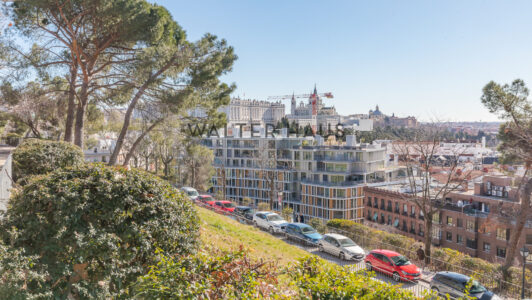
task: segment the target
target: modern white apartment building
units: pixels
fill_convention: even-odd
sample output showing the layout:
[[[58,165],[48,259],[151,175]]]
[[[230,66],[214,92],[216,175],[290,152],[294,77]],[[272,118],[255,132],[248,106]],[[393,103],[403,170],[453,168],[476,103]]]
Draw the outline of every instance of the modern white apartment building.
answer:
[[[285,132],[277,137],[252,137],[244,133],[241,138],[237,131],[233,137],[216,137],[206,138],[202,141],[214,151],[216,174],[213,179],[214,193],[224,188],[224,179],[226,198],[240,201],[247,197],[258,203],[270,201],[270,193],[273,193],[277,209],[288,206],[293,208],[295,216],[305,221],[311,218],[329,219],[338,218],[359,221],[363,220],[363,187],[368,184],[393,180],[397,177],[399,170],[386,163],[386,149],[378,145],[356,144],[354,136],[348,136],[346,143],[327,142],[321,137],[288,137]],[[274,184],[270,186],[271,178],[274,178]]]

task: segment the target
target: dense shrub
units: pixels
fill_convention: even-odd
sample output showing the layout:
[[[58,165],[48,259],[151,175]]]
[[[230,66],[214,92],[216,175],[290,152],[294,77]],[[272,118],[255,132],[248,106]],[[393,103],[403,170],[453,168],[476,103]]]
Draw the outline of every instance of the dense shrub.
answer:
[[[46,283],[46,278],[47,274],[45,270],[39,269],[39,266],[32,262],[38,258],[36,256],[32,257],[24,255],[23,249],[16,249],[0,244],[0,299],[18,300],[35,299],[49,299],[53,297],[49,287]]]
[[[318,258],[314,256],[302,259],[294,267],[289,270],[289,274],[298,289],[299,299],[365,299],[369,300],[376,299],[382,300],[413,299],[419,299],[411,292],[377,280],[372,279],[362,272],[353,272],[346,267],[342,267],[334,264],[325,264]],[[368,274],[373,276],[373,273]]]
[[[26,140],[13,151],[13,172],[14,180],[20,184],[24,184],[30,176],[45,174],[61,168],[79,165],[84,162],[84,155],[80,148],[72,144],[58,141],[51,141],[35,139]]]
[[[158,264],[152,267],[147,275],[140,277],[134,289],[135,299],[141,299],[253,299],[273,297],[278,292],[274,286],[278,284],[277,273],[273,264],[269,263],[251,261],[242,249],[235,252],[220,252],[212,250],[203,251],[195,255],[182,257],[173,257],[160,254]]]
[[[87,164],[73,168],[61,169],[32,179],[10,199],[10,208],[0,226],[0,234],[6,243],[25,250],[28,255],[37,255],[39,264],[46,266],[49,274],[49,280],[54,286],[54,295],[64,295],[70,293],[79,298],[101,298],[121,294],[138,275],[145,274],[147,266],[153,263],[153,255],[157,247],[168,253],[185,255],[194,251],[198,242],[198,219],[192,204],[180,193],[158,178],[143,171],[109,167],[99,164]],[[19,232],[16,236],[4,234],[13,227]]]

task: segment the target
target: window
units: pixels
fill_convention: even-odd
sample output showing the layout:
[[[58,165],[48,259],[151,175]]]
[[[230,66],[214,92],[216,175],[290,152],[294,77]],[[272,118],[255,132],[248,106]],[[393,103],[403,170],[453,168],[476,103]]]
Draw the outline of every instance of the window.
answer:
[[[475,232],[476,230],[475,226],[475,222],[471,220],[467,220],[466,225],[466,230],[468,231]]]
[[[457,244],[463,244],[463,238],[462,236],[457,234],[456,239],[457,237]]]
[[[403,214],[405,214],[405,216],[408,212],[407,204],[403,204]]]
[[[387,209],[390,213],[392,210],[392,202],[389,200],[388,200],[387,205]]]
[[[433,228],[432,229],[432,237],[437,239],[441,239],[442,235],[441,230],[439,228],[435,227]]]
[[[380,207],[383,211],[385,208],[385,200],[383,199],[381,199],[381,205]]]
[[[497,251],[496,255],[499,257],[504,258],[506,257],[506,248],[503,248],[497,247]]]
[[[415,206],[412,206],[411,209],[411,215],[414,216],[415,216],[415,210],[416,212]]]
[[[532,234],[527,234],[526,237],[526,244],[531,244],[532,246]]]
[[[434,215],[433,213],[433,223],[436,224],[440,224],[440,215],[439,213],[435,213]]]
[[[467,238],[466,241],[466,245],[468,248],[475,249],[477,248],[477,241],[474,239]]]
[[[483,245],[483,250],[488,253],[489,253],[491,249],[491,245],[489,243],[485,243],[485,241]]]
[[[461,218],[460,220],[458,217],[457,222],[457,226],[458,228],[462,228],[463,227],[463,223]]]
[[[453,226],[453,218],[449,216],[447,216],[447,222],[446,222],[448,226]]]
[[[509,238],[509,229],[501,228],[497,228],[496,233],[496,235],[497,239],[502,240],[508,240]]]
[[[451,241],[452,243],[452,232],[446,232],[446,239],[447,241]]]

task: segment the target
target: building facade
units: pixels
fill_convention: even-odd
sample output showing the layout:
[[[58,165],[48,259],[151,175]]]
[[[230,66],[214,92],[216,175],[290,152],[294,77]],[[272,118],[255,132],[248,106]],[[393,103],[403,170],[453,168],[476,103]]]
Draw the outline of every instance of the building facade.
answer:
[[[306,221],[311,218],[328,219],[338,218],[359,221],[363,220],[364,194],[363,186],[370,183],[390,181],[398,176],[398,170],[385,165],[386,150],[378,145],[356,144],[353,136],[349,137],[345,143],[327,142],[321,137],[288,137],[285,130],[283,135],[274,138],[243,136],[236,132],[233,137],[213,137],[204,139],[204,144],[214,151],[216,174],[213,179],[213,193],[225,188],[225,197],[239,202],[248,197],[257,203],[269,201],[272,194],[275,201],[275,208],[291,207],[299,220]],[[269,184],[271,175],[274,174],[274,184]]]
[[[511,177],[485,175],[481,181],[474,183],[474,189],[450,193],[443,204],[441,212],[433,218],[433,244],[443,247],[454,249],[474,257],[478,257],[493,262],[504,262],[511,232],[515,229],[515,218],[511,214],[520,208],[516,196],[516,188]],[[394,186],[365,187],[365,223],[371,226],[376,224],[380,227],[384,227],[391,232],[402,234],[420,241],[424,240],[425,233],[424,222],[424,216],[417,206],[409,198],[408,193]],[[520,239],[519,248],[526,244],[528,246],[532,245],[532,215]]]

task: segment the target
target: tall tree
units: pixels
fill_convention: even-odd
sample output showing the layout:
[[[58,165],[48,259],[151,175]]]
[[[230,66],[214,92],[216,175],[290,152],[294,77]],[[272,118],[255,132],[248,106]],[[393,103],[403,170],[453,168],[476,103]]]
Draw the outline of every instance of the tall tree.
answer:
[[[83,142],[86,109],[90,101],[98,101],[113,95],[130,87],[114,74],[113,67],[133,60],[129,52],[137,45],[151,42],[156,28],[160,20],[156,6],[140,0],[29,0],[27,1],[14,1],[10,7],[9,12],[15,26],[22,35],[35,42],[32,48],[32,53],[38,53],[49,58],[43,62],[39,61],[38,66],[61,66],[66,70],[65,77],[70,81],[65,138],[70,140],[73,119],[75,114],[74,131],[74,143],[82,148]],[[33,57],[20,51],[21,57],[29,58]],[[77,103],[74,109],[74,95]]]
[[[523,80],[518,79],[509,84],[501,85],[492,81],[487,84],[483,89],[483,93],[481,97],[482,102],[490,112],[497,114],[500,118],[506,121],[501,127],[498,136],[501,142],[499,148],[503,156],[503,162],[512,162],[521,163],[525,166],[525,171],[520,181],[518,191],[519,209],[509,211],[507,210],[503,211],[508,215],[503,217],[510,217],[515,225],[515,229],[510,231],[509,245],[506,254],[506,259],[502,269],[503,273],[503,277],[506,282],[510,275],[509,270],[514,263],[518,256],[518,249],[519,241],[522,236],[524,228],[527,222],[532,220],[532,203],[531,199],[532,191],[532,177],[530,169],[532,168],[532,102],[528,99],[529,91]]]
[[[131,86],[134,87],[130,97],[126,103],[127,107],[122,128],[119,134],[115,148],[111,156],[109,165],[116,164],[118,155],[122,150],[134,113],[140,106],[159,113],[153,119],[153,126],[146,127],[148,132],[152,130],[170,115],[185,115],[187,110],[198,107],[205,109],[206,113],[214,118],[220,118],[220,114],[216,108],[229,103],[229,96],[235,87],[220,83],[219,77],[230,71],[236,58],[232,47],[228,46],[225,40],[218,40],[215,36],[207,34],[201,39],[194,43],[187,41],[184,30],[172,19],[166,9],[159,7],[158,12],[165,24],[159,28],[158,35],[150,45],[135,52],[135,62],[128,65],[123,65],[121,78]],[[130,155],[126,155],[125,164],[129,162]],[[129,151],[135,151],[135,142]],[[142,140],[147,132],[138,137]]]

